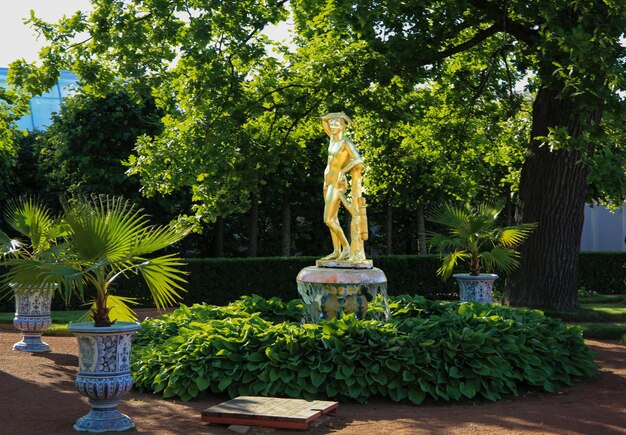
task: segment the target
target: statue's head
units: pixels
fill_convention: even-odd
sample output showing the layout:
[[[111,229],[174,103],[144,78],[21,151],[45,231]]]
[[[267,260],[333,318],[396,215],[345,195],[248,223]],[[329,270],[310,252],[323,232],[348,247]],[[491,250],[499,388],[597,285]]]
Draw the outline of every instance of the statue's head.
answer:
[[[341,131],[345,128],[345,122],[342,118],[338,117],[334,117],[329,120],[328,124],[331,132],[334,134]]]
[[[346,114],[341,112],[329,114],[330,116],[328,122],[328,126],[330,130],[333,134],[343,131],[346,127],[351,125],[352,121]]]

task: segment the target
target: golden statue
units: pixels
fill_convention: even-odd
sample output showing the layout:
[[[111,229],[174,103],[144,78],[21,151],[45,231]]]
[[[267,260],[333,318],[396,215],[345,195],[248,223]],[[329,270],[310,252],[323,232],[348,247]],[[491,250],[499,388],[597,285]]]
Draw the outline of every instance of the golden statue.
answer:
[[[330,229],[333,247],[333,252],[316,263],[321,266],[340,266],[371,267],[371,260],[366,260],[363,242],[368,236],[365,198],[362,195],[362,182],[363,161],[354,144],[344,133],[345,128],[352,124],[350,118],[342,112],[327,114],[321,118],[323,128],[330,138],[327,164],[324,174],[324,185],[323,189],[325,205],[324,212],[324,222]],[[349,243],[340,224],[338,215],[341,203],[348,210],[351,215],[350,235],[352,239]]]

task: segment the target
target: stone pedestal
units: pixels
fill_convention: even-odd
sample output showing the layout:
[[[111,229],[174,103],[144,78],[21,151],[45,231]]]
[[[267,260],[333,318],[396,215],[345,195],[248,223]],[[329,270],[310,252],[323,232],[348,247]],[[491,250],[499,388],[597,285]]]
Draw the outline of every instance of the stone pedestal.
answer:
[[[386,306],[387,288],[387,280],[383,271],[377,268],[350,268],[309,266],[301,270],[297,277],[298,291],[307,309],[305,320],[311,323],[316,323],[322,319],[329,320],[335,318],[340,318],[344,315],[353,313],[357,318],[364,319],[368,309],[368,305],[370,301],[379,296],[384,297]],[[388,318],[388,309],[381,317]]]

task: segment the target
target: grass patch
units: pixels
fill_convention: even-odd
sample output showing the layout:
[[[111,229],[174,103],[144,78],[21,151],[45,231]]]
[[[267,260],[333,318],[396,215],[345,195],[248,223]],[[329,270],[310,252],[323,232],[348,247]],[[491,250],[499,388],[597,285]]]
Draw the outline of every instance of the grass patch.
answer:
[[[68,324],[60,324],[54,323],[41,335],[48,336],[66,336],[70,337],[74,335],[68,330]]]
[[[48,336],[74,336],[66,329],[69,323],[78,321],[85,315],[86,311],[51,311],[52,325],[41,335]],[[0,312],[0,323],[11,324],[15,316],[15,312]]]
[[[622,303],[601,303],[581,304],[581,308],[587,310],[591,310],[607,314],[611,316],[626,316],[626,299]]]
[[[551,317],[555,317],[567,322],[574,323],[589,323],[593,322],[612,323],[622,323],[626,322],[626,301],[622,295],[595,295],[581,298],[581,307],[577,310],[565,311],[545,310],[545,314]]]
[[[51,314],[53,324],[64,324],[66,325],[72,322],[76,322],[86,313],[85,309],[80,311],[52,311]],[[2,312],[0,315],[0,323],[12,323],[15,316],[15,312]]]
[[[621,295],[613,295],[595,294],[597,295],[585,296],[581,296],[579,299],[580,303],[584,305],[585,304],[612,303],[617,303],[624,302],[626,299]]]
[[[596,322],[592,323],[577,323],[572,325],[580,327],[583,332],[583,337],[586,339],[613,340],[617,340],[626,335],[626,323],[599,323]]]

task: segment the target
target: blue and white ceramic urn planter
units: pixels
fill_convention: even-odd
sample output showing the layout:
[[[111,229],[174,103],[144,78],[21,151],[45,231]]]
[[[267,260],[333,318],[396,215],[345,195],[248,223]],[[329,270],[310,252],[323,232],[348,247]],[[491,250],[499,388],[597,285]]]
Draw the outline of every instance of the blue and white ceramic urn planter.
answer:
[[[459,294],[461,302],[469,302],[492,303],[492,294],[493,284],[496,279],[498,279],[498,275],[494,274],[481,274],[477,276],[466,274],[454,274],[453,276],[457,281],[459,285]]]
[[[130,354],[133,335],[141,328],[140,324],[136,322],[117,322],[109,327],[95,327],[92,322],[70,324],[68,328],[77,338],[79,347],[79,368],[76,384],[78,391],[89,398],[91,409],[89,413],[77,420],[74,429],[81,432],[95,432],[122,431],[134,429],[134,424],[131,418],[120,412],[117,408],[122,396],[131,389],[133,382],[130,372]]]
[[[22,340],[13,345],[13,349],[25,352],[50,352],[51,350],[48,344],[42,341],[41,336],[43,332],[51,326],[51,302],[54,292],[54,287],[28,288],[23,288],[16,284],[10,284],[14,291],[15,303],[16,310],[13,322],[14,327],[23,334]]]

